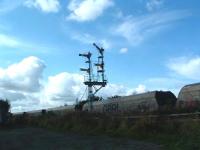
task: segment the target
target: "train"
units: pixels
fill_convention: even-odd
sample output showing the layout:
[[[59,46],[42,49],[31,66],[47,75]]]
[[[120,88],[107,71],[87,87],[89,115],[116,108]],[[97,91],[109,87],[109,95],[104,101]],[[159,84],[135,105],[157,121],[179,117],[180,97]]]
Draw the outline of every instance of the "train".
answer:
[[[178,95],[176,106],[179,109],[187,111],[200,111],[200,83],[193,83],[195,84],[184,85],[186,86],[182,87]]]
[[[109,113],[135,113],[135,114],[139,113],[154,112],[158,110],[160,111],[163,110],[170,108],[172,109],[175,104],[177,100],[175,95],[172,92],[168,91],[150,91],[152,92],[147,92],[145,93],[120,97],[122,96],[114,97],[110,98],[106,100],[97,101],[93,102],[92,107],[93,107],[92,112]],[[88,111],[90,110],[90,106],[89,103],[85,103],[87,104],[83,105],[83,111]]]
[[[15,113],[14,115],[18,115],[27,114],[31,116],[36,116],[44,114],[53,112],[54,114],[63,115],[70,112],[78,112],[76,111],[83,112],[99,113],[120,114],[133,114],[131,115],[138,114],[151,113],[172,112],[176,111],[181,112],[185,112],[200,111],[200,83],[194,83],[196,84],[191,84],[183,86],[181,89],[177,97],[170,91],[153,91],[147,92],[140,94],[136,94],[128,96],[115,96],[108,98],[104,100],[98,97],[94,97],[94,101],[92,103],[92,110],[90,110],[90,102],[86,100],[87,101],[82,101],[77,104],[73,105],[69,105],[52,108],[26,112],[20,113]]]

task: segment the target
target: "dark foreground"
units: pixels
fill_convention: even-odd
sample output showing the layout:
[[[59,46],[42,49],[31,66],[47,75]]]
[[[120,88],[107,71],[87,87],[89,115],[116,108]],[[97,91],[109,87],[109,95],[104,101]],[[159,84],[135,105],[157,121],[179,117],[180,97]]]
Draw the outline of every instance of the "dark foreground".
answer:
[[[138,141],[133,140],[125,138],[114,138],[103,136],[94,136],[80,135],[69,133],[60,133],[49,131],[44,129],[36,128],[17,128],[19,129],[0,130],[0,150],[71,150],[69,149],[74,150],[72,149],[79,150],[111,150],[109,149],[118,150],[122,150],[126,149],[135,150],[160,150],[161,146],[155,144]]]

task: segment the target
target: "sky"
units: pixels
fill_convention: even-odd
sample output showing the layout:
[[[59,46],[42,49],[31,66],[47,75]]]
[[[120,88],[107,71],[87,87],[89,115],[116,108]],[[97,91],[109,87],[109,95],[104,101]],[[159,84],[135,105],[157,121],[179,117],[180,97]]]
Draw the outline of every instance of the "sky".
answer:
[[[200,48],[199,44],[200,38],[200,1],[196,0],[128,0],[124,1],[120,0],[0,0],[0,98],[9,100],[11,104],[11,112],[19,112],[39,109],[60,106],[66,104],[73,104],[77,98],[81,97],[85,90],[83,73],[78,68],[85,67],[84,60],[77,55],[80,53],[89,51],[93,53],[92,59],[95,63],[97,56],[97,51],[92,44],[94,42],[105,49],[105,67],[108,85],[98,94],[106,98],[115,95],[127,95],[145,92],[155,90],[169,90],[177,95],[183,85],[199,82],[200,78]]]

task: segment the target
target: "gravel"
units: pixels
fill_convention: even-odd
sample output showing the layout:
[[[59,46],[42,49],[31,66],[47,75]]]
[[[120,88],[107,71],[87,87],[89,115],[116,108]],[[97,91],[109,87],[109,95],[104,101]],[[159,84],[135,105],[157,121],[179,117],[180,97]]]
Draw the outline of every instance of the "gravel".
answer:
[[[161,146],[156,144],[139,141],[126,138],[116,138],[104,136],[93,136],[83,135],[68,133],[53,132],[45,129],[35,128],[16,128],[18,129],[4,130],[0,130],[0,150],[161,150]]]

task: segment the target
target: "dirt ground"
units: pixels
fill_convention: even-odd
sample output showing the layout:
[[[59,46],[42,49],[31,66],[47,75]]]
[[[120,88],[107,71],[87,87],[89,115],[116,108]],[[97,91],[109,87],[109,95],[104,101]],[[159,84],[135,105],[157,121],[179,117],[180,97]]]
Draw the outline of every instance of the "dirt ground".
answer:
[[[160,150],[161,146],[155,144],[138,141],[133,140],[125,138],[115,138],[104,136],[96,136],[80,135],[69,133],[61,133],[49,131],[44,129],[36,128],[17,128],[19,129],[4,130],[0,130],[0,150]]]

